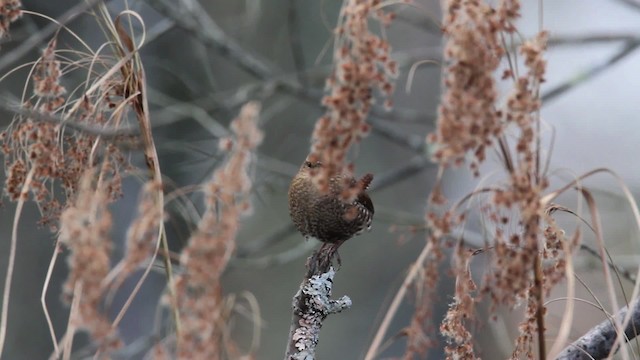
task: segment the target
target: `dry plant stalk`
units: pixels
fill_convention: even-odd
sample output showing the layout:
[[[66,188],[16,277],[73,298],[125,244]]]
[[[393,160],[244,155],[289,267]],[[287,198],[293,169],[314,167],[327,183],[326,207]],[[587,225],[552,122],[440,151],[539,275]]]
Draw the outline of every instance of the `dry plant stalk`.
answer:
[[[137,215],[132,222],[127,230],[126,245],[126,252],[119,264],[115,267],[113,273],[117,280],[109,286],[116,288],[133,272],[148,262],[156,250],[157,240],[160,227],[164,219],[163,207],[157,205],[157,194],[162,191],[161,184],[155,181],[150,180],[143,186],[138,204]]]
[[[72,34],[85,48],[86,52],[69,49],[58,50],[56,37],[49,41],[40,58],[32,64],[30,76],[12,122],[0,136],[7,177],[4,192],[12,201],[25,202],[30,196],[41,212],[40,224],[48,225],[54,233],[60,227],[59,242],[69,249],[70,274],[64,291],[68,295],[78,288],[77,314],[72,314],[74,328],[87,330],[91,338],[100,345],[100,351],[108,351],[120,345],[113,323],[102,313],[101,304],[105,286],[104,281],[110,269],[109,257],[111,245],[108,235],[112,220],[106,206],[122,196],[122,173],[131,167],[116,143],[130,140],[129,132],[120,130],[127,127],[132,106],[131,95],[125,87],[127,80],[124,73],[116,71],[121,65],[112,56],[95,54],[77,35]],[[85,82],[67,85],[73,90],[68,94],[62,78],[72,72],[79,73]],[[3,1],[0,12],[13,9]],[[52,342],[58,342],[51,326]],[[48,318],[48,311],[44,303],[44,313]],[[20,211],[16,211],[15,218],[20,218]],[[55,345],[56,355],[60,349]]]
[[[341,8],[337,26],[334,32],[336,37],[333,56],[333,70],[326,82],[326,95],[321,102],[326,108],[326,112],[316,123],[312,137],[311,153],[308,160],[312,162],[319,161],[324,165],[314,173],[314,182],[323,191],[329,191],[329,179],[344,174],[353,175],[353,164],[345,165],[350,148],[368,134],[370,127],[365,121],[374,103],[374,91],[378,90],[385,99],[385,105],[388,109],[392,106],[391,97],[397,72],[397,65],[390,55],[391,47],[386,40],[372,32],[369,27],[370,19],[379,22],[383,28],[388,27],[395,16],[393,12],[385,12],[382,8],[382,0],[346,0]],[[345,182],[344,200],[350,202],[362,191],[361,185],[355,185]]]
[[[465,212],[458,210],[463,203],[474,197],[483,196],[481,214],[488,220],[492,249],[487,251],[491,258],[491,265],[484,275],[483,284],[477,284],[472,280],[469,265],[473,255],[463,247],[462,241],[457,243],[453,263],[456,285],[455,297],[440,328],[449,343],[445,350],[448,358],[476,358],[470,327],[475,319],[475,304],[484,299],[490,300],[494,307],[500,305],[512,307],[524,302],[526,309],[512,358],[533,357],[535,339],[538,344],[537,352],[544,358],[544,298],[553,286],[564,277],[565,256],[578,245],[576,240],[563,247],[568,241],[545,211],[546,207],[542,199],[549,180],[540,168],[539,147],[539,86],[544,80],[546,63],[543,57],[548,35],[543,31],[519,47],[525,71],[519,75],[512,66],[503,71],[503,79],[513,79],[513,89],[501,99],[494,76],[505,56],[512,60],[506,52],[503,39],[516,31],[514,21],[519,17],[520,3],[516,0],[500,0],[495,7],[484,1],[447,0],[443,5],[443,28],[446,38],[444,57],[443,94],[438,113],[437,130],[427,138],[436,148],[433,158],[444,169],[452,165],[459,166],[469,159],[473,174],[479,176],[479,166],[485,159],[486,150],[494,148],[501,154],[506,174],[505,181],[490,188],[474,192],[445,211],[437,211],[446,201],[438,185],[430,197],[431,209],[426,218],[431,231],[428,240],[434,247],[431,260],[426,262],[424,275],[419,280],[420,295],[412,323],[406,331],[409,339],[405,359],[425,352],[430,344],[427,332],[431,312],[430,304],[438,277],[437,266],[442,257],[442,240],[459,227],[464,227]],[[515,143],[512,150],[506,136],[507,130]]]
[[[229,152],[225,163],[215,170],[210,182],[205,185],[205,201],[206,209],[196,231],[191,237],[181,256],[181,263],[184,272],[176,278],[177,304],[171,304],[179,309],[181,326],[177,341],[178,345],[177,356],[184,359],[212,359],[239,358],[238,350],[229,335],[228,322],[231,310],[223,295],[221,284],[221,277],[235,249],[235,240],[240,224],[240,218],[251,211],[250,194],[252,184],[250,176],[252,153],[260,143],[263,135],[256,125],[259,109],[258,103],[250,102],[242,108],[239,116],[230,124],[234,137],[221,140],[220,149]]]
[[[72,314],[77,321],[74,325],[79,329],[86,330],[102,351],[110,351],[123,345],[111,325],[110,320],[102,310],[101,305],[104,293],[103,281],[110,269],[110,259],[112,243],[109,234],[112,224],[112,219],[108,207],[108,180],[98,176],[94,170],[87,170],[81,180],[76,198],[62,213],[60,221],[60,232],[58,240],[69,249],[68,263],[70,273],[64,285],[64,294],[69,304],[76,295],[80,299],[77,308],[77,314]],[[79,294],[74,292],[78,285],[82,288]],[[73,337],[73,333],[66,336]]]
[[[55,55],[57,42],[55,38],[50,41],[32,70],[32,84],[33,96],[27,99],[22,99],[22,107],[31,110],[30,115],[17,115],[8,128],[0,134],[6,175],[5,192],[13,202],[18,199],[27,173],[33,169],[34,173],[33,180],[27,185],[42,214],[40,223],[51,227],[55,232],[58,219],[68,200],[73,198],[77,189],[79,180],[86,169],[96,166],[101,158],[109,167],[103,170],[109,174],[108,200],[113,201],[121,196],[121,171],[128,168],[129,164],[118,148],[112,142],[102,141],[99,134],[100,129],[113,127],[117,128],[123,120],[122,103],[126,101],[116,87],[119,80],[116,76],[104,85],[99,91],[92,95],[85,94],[72,99],[65,99],[66,89],[61,83],[61,78],[65,71],[74,71],[84,69],[77,64],[71,63],[65,64],[65,69]],[[63,123],[68,119],[75,124],[92,126],[98,133],[76,131]],[[55,192],[60,190],[64,193],[63,203],[59,202]],[[56,115],[60,122],[49,121],[48,115]]]

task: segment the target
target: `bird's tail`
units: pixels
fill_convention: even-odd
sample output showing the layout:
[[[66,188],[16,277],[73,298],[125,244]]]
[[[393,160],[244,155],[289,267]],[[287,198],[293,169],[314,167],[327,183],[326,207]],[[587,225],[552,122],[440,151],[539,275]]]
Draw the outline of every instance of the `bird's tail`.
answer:
[[[367,190],[371,183],[373,179],[373,174],[369,173],[367,173],[359,180],[360,186],[362,190]]]

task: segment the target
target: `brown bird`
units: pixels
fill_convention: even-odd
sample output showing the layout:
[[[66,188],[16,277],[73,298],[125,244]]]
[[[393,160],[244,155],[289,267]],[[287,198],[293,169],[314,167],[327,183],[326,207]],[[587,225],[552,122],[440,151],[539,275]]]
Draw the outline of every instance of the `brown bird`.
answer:
[[[325,243],[316,255],[324,252],[326,257],[320,267],[328,267],[339,246],[352,237],[370,229],[374,212],[373,203],[366,190],[373,179],[373,175],[367,173],[358,181],[351,177],[345,182],[344,176],[337,176],[329,180],[329,192],[324,193],[312,182],[312,171],[323,166],[320,162],[305,161],[291,183],[289,189],[288,196],[290,215],[293,222],[297,229],[307,238],[311,236]],[[342,200],[341,195],[345,186],[357,186],[361,189],[354,200],[349,203]]]

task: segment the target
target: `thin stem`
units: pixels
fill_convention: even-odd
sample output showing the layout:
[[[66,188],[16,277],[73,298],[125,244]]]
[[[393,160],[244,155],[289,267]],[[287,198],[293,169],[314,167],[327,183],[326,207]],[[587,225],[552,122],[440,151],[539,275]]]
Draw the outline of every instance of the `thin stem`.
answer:
[[[373,360],[378,353],[378,352],[388,328],[391,322],[398,310],[401,302],[404,298],[411,284],[423,268],[422,265],[430,252],[433,245],[432,242],[428,242],[413,265],[400,288],[396,294],[386,313],[384,318],[378,329],[374,338],[365,356],[365,360]]]
[[[536,300],[537,304],[536,317],[538,337],[538,343],[539,359],[544,360],[546,359],[546,346],[544,334],[545,334],[544,315],[545,312],[543,288],[543,277],[541,263],[542,259],[538,252],[534,260],[534,281]]]
[[[58,255],[60,251],[60,245],[57,241],[54,250],[47,272],[40,299],[42,307],[47,323],[50,334],[54,347],[54,355],[56,359],[59,357],[60,352],[55,331],[46,302],[46,295],[50,281],[53,270],[57,260]]]
[[[8,309],[11,290],[11,286],[15,264],[15,260],[17,243],[17,234],[19,222],[25,200],[28,196],[28,192],[35,170],[34,166],[29,172],[22,187],[19,200],[16,206],[16,211],[14,217],[11,240],[8,261],[7,270],[5,280],[5,285],[3,293],[3,299],[0,322],[0,357],[1,357],[5,343],[8,318]]]

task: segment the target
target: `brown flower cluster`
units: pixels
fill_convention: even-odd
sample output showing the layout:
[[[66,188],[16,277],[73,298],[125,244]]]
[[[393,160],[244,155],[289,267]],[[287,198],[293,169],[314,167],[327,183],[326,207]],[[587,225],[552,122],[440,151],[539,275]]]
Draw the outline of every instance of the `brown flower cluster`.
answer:
[[[432,307],[434,299],[437,295],[438,283],[440,276],[440,267],[444,254],[440,241],[451,233],[457,224],[462,221],[462,217],[455,215],[454,211],[447,211],[440,215],[430,211],[426,215],[426,222],[430,231],[428,239],[432,246],[427,258],[422,266],[421,273],[416,279],[414,285],[416,289],[415,307],[411,322],[403,331],[406,335],[407,347],[403,358],[410,359],[417,357],[424,357],[429,349],[434,347],[435,343],[433,315]],[[463,328],[462,324],[445,324],[441,330],[447,337],[455,329]],[[444,200],[437,190],[435,196],[440,200]],[[459,334],[458,338],[467,338],[467,335]],[[453,269],[459,273],[464,273],[462,269]]]
[[[336,41],[333,61],[334,69],[326,84],[327,94],[322,101],[327,111],[316,123],[313,134],[310,161],[320,161],[325,165],[313,176],[317,186],[324,191],[328,190],[329,179],[337,175],[354,172],[352,166],[345,166],[346,157],[351,146],[368,134],[370,127],[365,121],[374,103],[374,90],[378,90],[385,99],[385,107],[391,107],[391,96],[394,90],[394,80],[397,75],[397,63],[390,58],[390,45],[386,40],[371,32],[369,25],[370,18],[388,27],[395,15],[381,10],[382,0],[350,0],[345,2],[341,10],[338,25],[335,31]],[[356,196],[362,189],[354,189],[343,194],[348,198]]]
[[[64,294],[69,303],[74,295],[79,297],[77,310],[76,319],[78,328],[86,330],[94,341],[99,344],[103,351],[111,350],[120,346],[121,342],[101,306],[104,293],[103,281],[110,270],[110,259],[112,243],[109,234],[112,224],[112,218],[108,208],[108,197],[106,180],[98,176],[97,172],[93,170],[87,170],[82,177],[77,194],[74,200],[63,212],[60,219],[60,231],[58,240],[70,250],[67,259],[70,273],[64,285]],[[75,291],[79,287],[81,291]]]
[[[32,181],[27,185],[42,214],[41,224],[51,225],[53,231],[60,214],[65,205],[60,203],[55,193],[61,189],[66,199],[72,199],[77,189],[79,180],[86,169],[91,168],[103,161],[109,166],[102,168],[111,179],[108,190],[110,201],[118,198],[121,194],[120,171],[124,168],[128,168],[128,163],[118,148],[112,142],[99,137],[102,129],[119,126],[123,115],[122,109],[115,111],[113,84],[117,82],[116,78],[104,82],[104,86],[90,96],[86,94],[74,99],[65,99],[66,89],[60,82],[65,71],[76,71],[80,69],[76,64],[69,65],[65,70],[57,57],[56,50],[57,40],[53,39],[48,44],[33,70],[32,81],[33,96],[23,101],[23,108],[26,112],[15,117],[10,126],[0,134],[6,174],[5,192],[12,201],[18,200],[28,172],[33,171]],[[96,65],[93,70],[99,75],[100,67]],[[117,100],[123,101],[122,93]]]
[[[484,289],[491,293],[494,301],[503,304],[513,303],[514,299],[513,294],[523,295],[530,286],[530,269],[523,268],[523,264],[533,264],[533,258],[538,256],[540,228],[544,209],[540,200],[548,184],[545,174],[541,174],[537,162],[537,139],[539,135],[536,130],[536,119],[535,112],[541,107],[537,88],[543,80],[545,62],[542,57],[547,34],[542,32],[532,40],[524,43],[520,48],[528,72],[514,80],[514,88],[507,97],[505,106],[500,112],[506,126],[513,125],[517,132],[515,151],[515,162],[509,170],[507,183],[493,190],[489,202],[483,209],[487,218],[496,225],[495,236],[495,257],[497,271],[490,274],[490,285]],[[522,231],[506,235],[502,228],[510,222],[504,214],[516,212]],[[508,288],[509,292],[493,291]]]
[[[445,62],[443,95],[438,111],[437,130],[427,138],[438,146],[433,158],[439,163],[461,165],[469,152],[473,157],[471,165],[473,169],[477,169],[477,164],[485,159],[485,152],[503,132],[506,124],[503,120],[502,113],[495,107],[498,96],[494,75],[505,52],[501,39],[501,33],[509,33],[515,30],[512,23],[518,16],[519,1],[500,1],[498,7],[494,8],[484,1],[448,0],[443,6],[444,12],[443,30],[447,39],[444,51]]]
[[[421,274],[418,278],[415,284],[415,309],[410,324],[402,330],[406,337],[406,347],[403,359],[424,358],[430,348],[434,347],[436,343],[435,337],[433,336],[434,330],[432,303],[437,290],[437,281],[439,277],[439,261],[437,261],[438,255],[431,256],[426,260]]]
[[[132,222],[127,231],[126,246],[126,252],[118,267],[117,281],[111,286],[116,287],[129,275],[153,256],[159,236],[160,227],[164,219],[163,206],[158,206],[158,192],[162,190],[162,186],[157,182],[150,180],[143,186],[140,198],[138,202],[137,216]]]
[[[52,197],[46,185],[47,180],[58,175],[56,165],[63,162],[62,150],[59,145],[60,125],[44,122],[38,122],[30,118],[16,118],[9,128],[0,135],[3,141],[2,149],[5,156],[5,165],[7,176],[5,189],[11,200],[15,201],[20,198],[23,185],[27,172],[33,171],[34,175],[30,187],[36,201],[41,207],[45,213],[59,213],[60,205]],[[45,49],[40,59],[36,64],[32,78],[35,97],[37,97],[36,104],[28,103],[24,105],[28,108],[35,108],[47,114],[51,114],[65,102],[62,96],[66,91],[64,87],[59,84],[61,74],[59,61],[55,57],[56,40],[52,40]]]
[[[4,37],[8,33],[10,24],[15,21],[22,16],[21,5],[22,7],[21,0],[0,0],[0,39]]]
[[[472,295],[477,289],[476,285],[472,279],[470,267],[471,254],[461,246],[459,246],[456,253],[454,269],[456,272],[456,297],[440,326],[440,332],[445,338],[452,339],[444,350],[448,354],[455,354],[462,359],[473,359],[477,358],[473,346],[473,336],[467,328],[469,322],[474,321],[476,299]]]
[[[240,218],[251,210],[250,195],[252,184],[250,176],[250,168],[253,150],[262,142],[262,134],[257,125],[259,107],[258,103],[248,103],[243,107],[239,116],[230,125],[235,137],[221,142],[221,147],[228,151],[229,155],[224,164],[215,170],[211,180],[205,187],[206,208],[197,230],[191,237],[187,246],[182,253],[181,262],[184,272],[176,278],[176,289],[181,328],[178,337],[178,358],[210,359],[237,358],[236,348],[229,336],[227,321],[230,315],[230,309],[223,296],[220,279],[235,249],[235,240],[240,224]],[[226,358],[223,354],[223,348],[229,353]]]
[[[64,287],[65,297],[73,297],[70,330],[77,328],[86,330],[91,338],[100,345],[100,351],[107,351],[121,345],[112,323],[102,310],[105,282],[111,268],[110,260],[111,242],[109,235],[111,220],[107,205],[121,196],[121,173],[131,165],[116,144],[129,139],[129,135],[121,134],[120,130],[127,122],[132,109],[130,95],[124,91],[124,73],[111,71],[117,60],[113,57],[88,57],[82,52],[59,50],[55,37],[47,45],[31,70],[31,76],[24,88],[32,91],[26,92],[11,124],[0,135],[1,147],[7,179],[3,192],[13,201],[31,199],[37,204],[42,216],[39,222],[55,231],[60,227],[59,242],[70,251],[68,258],[70,272]],[[72,72],[80,76],[70,77],[86,79],[86,83],[64,85],[65,76]],[[0,11],[6,11],[10,2],[0,0]],[[66,88],[77,89],[68,94]]]
[[[460,165],[467,159],[471,158],[471,168],[475,175],[479,175],[478,165],[484,161],[487,149],[496,148],[502,156],[507,176],[504,182],[482,192],[486,202],[481,207],[482,214],[489,222],[492,233],[492,248],[485,251],[491,256],[491,265],[484,275],[482,287],[474,284],[469,273],[469,254],[457,250],[454,260],[454,273],[457,279],[456,294],[440,330],[448,339],[449,345],[446,349],[448,358],[474,358],[472,337],[469,331],[467,322],[474,317],[474,304],[486,297],[495,305],[517,306],[522,301],[527,308],[512,357],[531,356],[534,340],[543,338],[544,297],[564,276],[566,252],[577,246],[577,239],[567,242],[562,232],[546,213],[542,198],[549,182],[540,165],[539,133],[540,85],[544,80],[546,62],[543,57],[547,40],[547,32],[541,32],[532,39],[523,43],[519,48],[520,60],[512,58],[503,47],[503,38],[516,30],[513,22],[519,15],[519,0],[501,0],[494,8],[486,1],[448,0],[444,6],[444,31],[447,38],[445,50],[444,93],[439,110],[437,129],[428,139],[438,147],[433,157],[441,166]],[[456,227],[464,224],[463,217],[452,215],[452,209],[441,215],[431,212],[427,215],[427,222],[432,230],[430,241],[437,244]],[[509,57],[509,62],[522,61],[525,71],[520,75],[512,68],[504,70],[504,77],[513,79],[513,89],[501,99],[494,76],[505,56]],[[430,201],[433,206],[445,204],[442,194],[436,190]],[[510,139],[515,139],[514,147],[509,146]],[[504,136],[508,129],[510,137]]]

